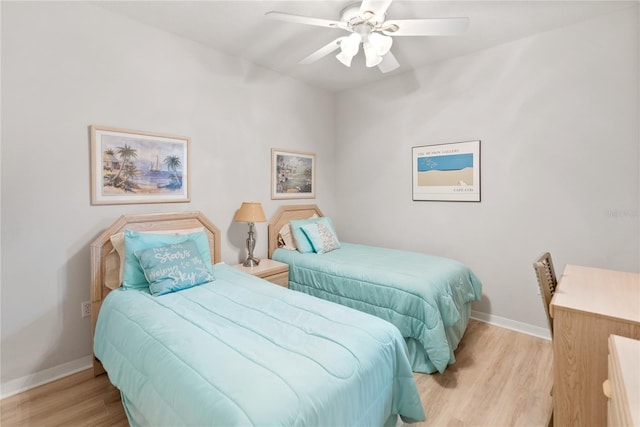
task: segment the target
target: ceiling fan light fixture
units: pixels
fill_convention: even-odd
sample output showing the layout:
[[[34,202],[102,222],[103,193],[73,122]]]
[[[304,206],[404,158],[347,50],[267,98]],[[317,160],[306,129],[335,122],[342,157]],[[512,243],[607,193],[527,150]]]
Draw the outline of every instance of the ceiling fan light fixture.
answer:
[[[374,67],[378,65],[382,60],[382,55],[380,55],[377,48],[370,43],[368,42],[363,44],[363,49],[365,54],[366,62],[366,67]]]
[[[340,45],[341,52],[335,57],[346,66],[350,68],[353,57],[358,53],[360,43],[362,39],[360,34],[354,32],[347,37],[341,40]]]
[[[368,37],[368,41],[376,50],[379,56],[383,56],[390,51],[391,47],[392,47],[393,41],[392,37],[386,36],[376,32],[372,32]]]
[[[299,64],[310,64],[339,49],[341,50],[335,57],[346,66],[350,67],[353,59],[359,50],[359,45],[363,44],[367,67],[377,66],[383,74],[397,69],[400,65],[391,51],[394,36],[442,36],[455,35],[464,33],[469,25],[469,18],[464,17],[452,18],[415,18],[391,20],[386,19],[388,9],[393,0],[360,0],[360,2],[348,5],[341,11],[339,20],[317,18],[274,11],[264,13],[269,18],[294,23],[345,30],[350,34],[335,39],[301,60]]]
[[[362,39],[361,34],[355,33],[350,34],[346,39],[342,40],[340,44],[341,52],[347,55],[354,56],[358,53],[360,43]]]
[[[340,52],[340,53],[336,55],[336,58],[343,64],[348,67],[350,67],[352,62],[353,56],[345,55],[344,52]]]

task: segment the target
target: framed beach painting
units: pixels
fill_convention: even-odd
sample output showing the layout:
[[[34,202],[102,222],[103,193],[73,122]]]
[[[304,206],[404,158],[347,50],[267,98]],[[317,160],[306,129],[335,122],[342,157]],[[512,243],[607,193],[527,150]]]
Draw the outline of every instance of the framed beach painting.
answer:
[[[413,187],[413,201],[470,201],[477,202],[481,201],[480,162],[480,140],[413,147],[412,151]]]
[[[315,198],[315,155],[310,153],[305,153],[272,149],[271,152],[271,199],[290,199]]]
[[[183,202],[190,202],[190,138],[92,125],[90,129],[91,173],[91,205]]]

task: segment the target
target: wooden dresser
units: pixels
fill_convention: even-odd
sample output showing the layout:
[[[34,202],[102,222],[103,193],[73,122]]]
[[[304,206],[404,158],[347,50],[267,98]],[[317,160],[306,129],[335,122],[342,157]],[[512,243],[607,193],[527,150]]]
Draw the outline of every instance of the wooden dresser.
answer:
[[[611,334],[640,340],[640,274],[571,265],[567,265],[558,285],[550,306],[554,329],[553,342],[554,370],[553,403],[554,426],[588,426],[601,427],[607,425],[607,399],[602,391],[602,384],[607,379],[608,339]]]
[[[611,335],[609,341],[608,378],[603,385],[604,393],[608,399],[607,412],[607,427],[627,427],[640,426],[640,341],[619,336]]]

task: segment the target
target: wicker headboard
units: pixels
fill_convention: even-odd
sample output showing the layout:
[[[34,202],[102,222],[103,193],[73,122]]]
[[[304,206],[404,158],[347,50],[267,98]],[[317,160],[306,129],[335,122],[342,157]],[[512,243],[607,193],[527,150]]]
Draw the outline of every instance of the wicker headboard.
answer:
[[[268,224],[268,256],[270,259],[273,253],[278,247],[278,234],[281,228],[291,220],[302,219],[307,219],[315,214],[319,216],[325,216],[316,205],[288,205],[286,206],[281,206]]]
[[[124,215],[120,217],[96,239],[90,244],[91,256],[91,318],[92,324],[91,331],[93,340],[97,318],[103,300],[111,290],[105,285],[106,261],[107,256],[112,250],[111,236],[121,232],[126,229],[149,232],[169,230],[176,230],[202,228],[206,232],[209,242],[212,263],[220,262],[221,258],[220,241],[220,230],[200,212],[182,212],[180,213],[165,213],[134,215]],[[94,374],[97,375],[104,372],[100,362],[94,358]]]

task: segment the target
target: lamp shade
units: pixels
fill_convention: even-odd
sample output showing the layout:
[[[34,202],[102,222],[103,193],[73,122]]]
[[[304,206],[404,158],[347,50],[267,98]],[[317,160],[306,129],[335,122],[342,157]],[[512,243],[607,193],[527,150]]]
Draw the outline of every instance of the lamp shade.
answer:
[[[243,202],[241,206],[234,217],[234,221],[239,222],[255,223],[256,222],[266,222],[266,218],[262,208],[261,203],[255,202]]]

